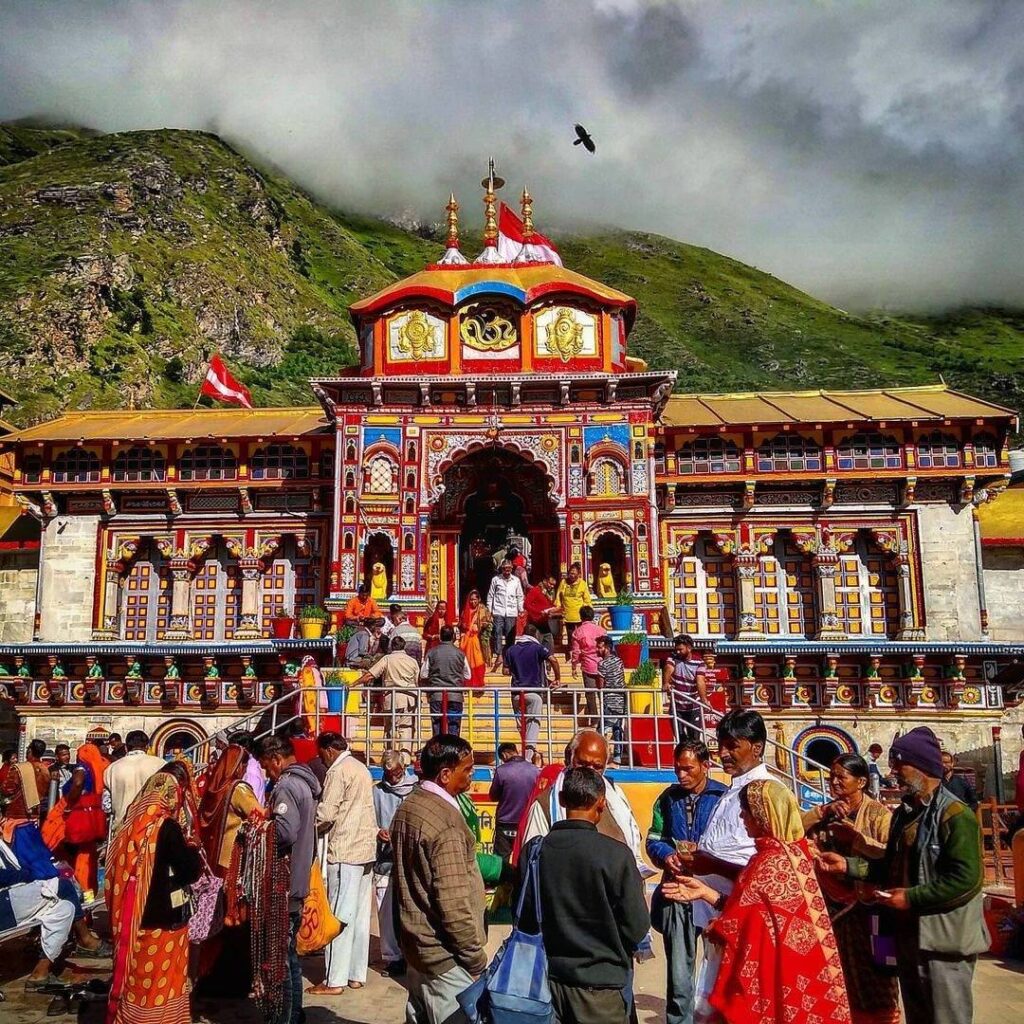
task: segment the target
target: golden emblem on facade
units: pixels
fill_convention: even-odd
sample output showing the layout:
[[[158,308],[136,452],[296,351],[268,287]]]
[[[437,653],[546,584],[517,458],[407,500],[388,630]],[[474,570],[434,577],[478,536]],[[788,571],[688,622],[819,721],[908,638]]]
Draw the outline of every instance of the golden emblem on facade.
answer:
[[[410,313],[398,331],[397,347],[399,352],[417,359],[437,354],[439,325],[431,323],[424,311],[417,310]]]
[[[517,327],[510,319],[502,315],[498,309],[474,306],[461,317],[459,330],[461,339],[468,347],[482,351],[500,351],[515,345],[518,339]]]
[[[552,355],[558,356],[563,362],[567,362],[581,352],[583,345],[583,325],[577,323],[572,310],[567,308],[560,308],[556,310],[553,322],[546,327],[546,344],[548,352]]]

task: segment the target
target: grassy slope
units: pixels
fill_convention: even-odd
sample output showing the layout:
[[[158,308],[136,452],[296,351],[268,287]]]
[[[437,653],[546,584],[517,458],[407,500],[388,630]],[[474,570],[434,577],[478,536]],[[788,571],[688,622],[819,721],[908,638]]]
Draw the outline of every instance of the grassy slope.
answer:
[[[206,356],[218,348],[232,361],[260,404],[310,401],[306,376],[335,370],[351,361],[352,333],[344,310],[351,301],[421,267],[440,252],[437,244],[384,223],[324,209],[281,177],[259,172],[221,141],[205,133],[160,131],[84,138],[67,131],[0,128],[0,177],[0,380],[24,402],[14,418],[27,423],[66,407],[191,404]],[[626,232],[608,232],[561,242],[566,265],[636,296],[640,309],[630,348],[656,366],[677,368],[684,391],[875,386],[935,381],[941,373],[950,384],[1019,409],[1024,402],[1024,314],[968,310],[946,318],[867,318],[848,315],[752,268],[713,252],[660,237]],[[80,191],[70,198],[39,200],[39,188],[68,185]]]

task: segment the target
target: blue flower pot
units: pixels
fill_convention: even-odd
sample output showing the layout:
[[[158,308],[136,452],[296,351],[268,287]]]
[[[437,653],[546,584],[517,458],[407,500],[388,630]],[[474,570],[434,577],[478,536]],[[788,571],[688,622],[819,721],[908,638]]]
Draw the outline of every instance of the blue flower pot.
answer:
[[[634,611],[633,606],[611,605],[609,610],[613,631],[631,631]]]

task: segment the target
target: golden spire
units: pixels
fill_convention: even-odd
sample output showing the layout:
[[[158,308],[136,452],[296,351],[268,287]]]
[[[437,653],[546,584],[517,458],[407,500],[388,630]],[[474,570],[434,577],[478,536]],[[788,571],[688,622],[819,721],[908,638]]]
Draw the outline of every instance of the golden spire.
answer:
[[[459,226],[458,217],[459,207],[453,191],[445,208],[447,213],[447,240],[446,245],[448,249],[459,249]]]
[[[528,243],[532,240],[533,232],[532,207],[532,198],[525,186],[521,198],[521,207],[523,226],[524,243]]]
[[[504,186],[505,180],[495,175],[494,161],[491,157],[488,166],[488,176],[480,183],[485,190],[484,201],[485,212],[484,243],[484,249],[496,247],[498,236],[498,229],[496,211],[496,191]]]

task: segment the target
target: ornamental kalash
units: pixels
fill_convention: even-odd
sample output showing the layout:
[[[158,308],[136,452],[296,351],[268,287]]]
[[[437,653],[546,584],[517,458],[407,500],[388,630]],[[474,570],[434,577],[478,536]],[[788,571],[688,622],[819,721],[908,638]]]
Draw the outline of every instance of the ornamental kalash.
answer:
[[[7,728],[21,740],[78,741],[92,729],[146,728],[160,753],[188,747],[288,691],[309,654],[324,668],[334,665],[341,610],[361,582],[370,584],[383,607],[394,601],[418,624],[440,599],[457,615],[473,588],[485,593],[500,556],[514,546],[527,558],[531,582],[579,565],[603,618],[621,590],[651,659],[665,654],[675,633],[689,633],[716,674],[727,704],[762,709],[800,771],[806,757],[825,762],[924,721],[993,781],[993,735],[1010,703],[999,673],[1024,653],[1017,606],[986,607],[981,506],[1006,486],[1013,412],[938,385],[865,391],[674,395],[675,374],[628,354],[637,305],[627,294],[567,269],[533,225],[532,200],[524,191],[520,219],[497,205],[493,172],[485,181],[483,250],[472,260],[462,254],[455,197],[447,205],[447,245],[436,263],[352,305],[360,364],[309,382],[319,405],[297,408],[75,412],[2,438],[15,505],[0,511],[0,683],[7,696]],[[472,740],[485,757],[516,728],[489,696],[473,702]],[[639,713],[630,724],[633,745],[631,763],[646,768],[672,738]],[[575,724],[571,701],[555,698],[542,727],[556,757]],[[357,693],[345,704],[357,748],[376,727]],[[329,636],[316,640],[296,618],[308,604],[330,609]],[[423,700],[421,732],[430,729]]]

